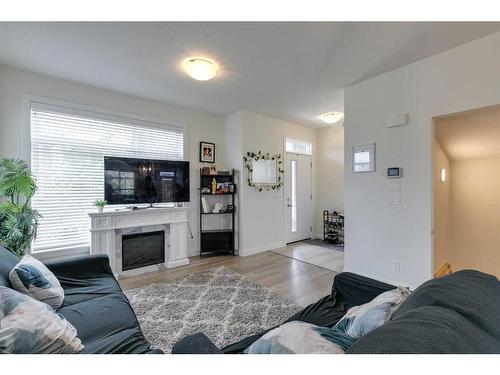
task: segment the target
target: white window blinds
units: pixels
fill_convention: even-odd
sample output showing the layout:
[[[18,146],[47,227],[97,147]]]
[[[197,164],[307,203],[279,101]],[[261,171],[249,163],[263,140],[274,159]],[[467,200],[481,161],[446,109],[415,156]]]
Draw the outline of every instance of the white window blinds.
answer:
[[[91,209],[95,200],[104,198],[104,156],[114,156],[174,160],[183,160],[184,137],[182,128],[164,126],[137,120],[80,111],[31,102],[31,153],[32,170],[38,185],[38,189],[32,201],[33,208],[38,209],[42,217],[39,223],[38,235],[32,246],[32,252],[88,247],[90,242],[88,210]]]

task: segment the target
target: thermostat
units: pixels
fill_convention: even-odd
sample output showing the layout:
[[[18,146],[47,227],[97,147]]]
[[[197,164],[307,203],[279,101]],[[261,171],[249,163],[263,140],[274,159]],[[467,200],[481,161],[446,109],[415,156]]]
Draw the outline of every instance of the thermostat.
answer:
[[[387,169],[387,177],[390,178],[401,178],[402,176],[402,168],[398,167],[391,167]]]

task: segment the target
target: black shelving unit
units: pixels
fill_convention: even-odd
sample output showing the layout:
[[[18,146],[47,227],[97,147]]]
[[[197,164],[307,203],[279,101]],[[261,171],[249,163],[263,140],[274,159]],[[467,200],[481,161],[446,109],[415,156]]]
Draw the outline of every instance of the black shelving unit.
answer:
[[[236,208],[235,203],[236,185],[234,179],[234,169],[229,175],[223,174],[210,175],[202,173],[202,169],[200,169],[200,257],[204,255],[230,254],[235,255],[235,214]],[[202,201],[202,197],[216,197],[211,199],[212,201],[219,197],[229,197],[229,199],[225,198],[233,207],[232,211],[216,212],[204,212]],[[211,215],[230,215],[230,228],[212,229],[204,229],[204,218]],[[213,178],[218,183],[231,183],[235,189],[231,192],[219,193],[213,194],[211,189]],[[204,189],[210,189],[210,192],[203,192]]]
[[[323,217],[324,241],[327,242],[339,245],[344,245],[344,216],[340,214],[335,211],[331,211],[325,210],[323,213]]]

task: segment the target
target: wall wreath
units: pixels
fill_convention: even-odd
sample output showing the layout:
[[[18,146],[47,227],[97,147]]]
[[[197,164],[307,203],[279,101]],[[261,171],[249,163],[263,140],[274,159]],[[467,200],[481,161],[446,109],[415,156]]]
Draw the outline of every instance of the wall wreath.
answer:
[[[243,159],[248,172],[247,177],[247,182],[248,186],[255,188],[259,191],[268,190],[279,190],[283,185],[283,177],[284,171],[282,168],[282,158],[281,154],[274,154],[264,153],[261,151],[256,152],[247,152]]]

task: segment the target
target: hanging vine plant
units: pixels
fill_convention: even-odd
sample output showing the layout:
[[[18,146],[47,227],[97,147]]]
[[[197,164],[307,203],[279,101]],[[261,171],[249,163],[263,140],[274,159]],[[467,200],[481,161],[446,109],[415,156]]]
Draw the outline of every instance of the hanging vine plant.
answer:
[[[273,154],[265,153],[265,154],[260,151],[256,152],[247,152],[246,156],[243,157],[244,162],[247,169],[247,182],[248,186],[255,188],[259,191],[268,190],[279,190],[283,185],[283,177],[284,171],[282,167],[282,158],[281,154]],[[253,168],[254,168],[253,161],[276,161],[276,181],[272,182],[268,182],[256,183],[252,180]]]

